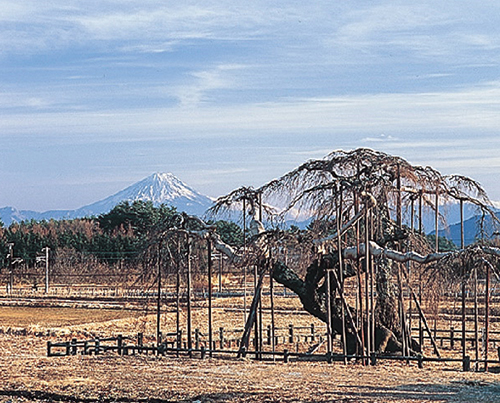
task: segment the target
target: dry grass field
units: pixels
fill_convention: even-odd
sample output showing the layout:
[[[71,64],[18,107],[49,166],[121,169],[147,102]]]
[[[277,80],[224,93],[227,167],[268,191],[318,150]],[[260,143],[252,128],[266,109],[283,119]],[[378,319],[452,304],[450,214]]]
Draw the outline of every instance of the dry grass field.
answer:
[[[233,356],[209,359],[165,356],[139,355],[120,356],[110,352],[95,356],[47,357],[46,350],[47,341],[68,340],[73,337],[84,339],[93,336],[133,335],[140,331],[153,336],[156,327],[155,316],[153,311],[42,307],[36,308],[3,305],[0,309],[0,402],[215,402],[438,402],[500,402],[500,366],[490,365],[491,372],[461,372],[460,364],[440,364],[426,363],[421,370],[414,363],[379,361],[375,367],[363,366],[359,363],[293,362],[287,363],[254,361],[251,356],[239,360]],[[239,302],[226,299],[214,301],[214,327],[243,327],[243,313],[235,308]],[[278,308],[288,309],[276,315],[277,326],[285,327],[291,322],[296,326],[321,325],[308,315],[294,313],[299,303],[289,297],[276,302]],[[192,326],[206,332],[206,304],[200,301],[195,304]],[[171,309],[161,316],[162,330],[175,329],[175,312]],[[180,319],[185,321],[185,310]]]

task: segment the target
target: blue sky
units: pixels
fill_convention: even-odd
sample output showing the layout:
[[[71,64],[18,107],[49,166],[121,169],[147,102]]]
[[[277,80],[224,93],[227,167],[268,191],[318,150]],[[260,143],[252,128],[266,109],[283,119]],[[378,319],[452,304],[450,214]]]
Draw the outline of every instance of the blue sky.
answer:
[[[446,174],[460,173],[481,181],[492,198],[500,201],[500,66],[500,3],[492,1],[351,1],[347,2],[315,1],[311,4],[301,1],[106,1],[4,1],[0,0],[0,205],[37,210],[76,208],[103,198],[154,172],[171,172],[206,195],[219,196],[241,185],[259,186],[311,158],[320,158],[332,150],[368,147],[402,156],[414,164],[431,165]]]

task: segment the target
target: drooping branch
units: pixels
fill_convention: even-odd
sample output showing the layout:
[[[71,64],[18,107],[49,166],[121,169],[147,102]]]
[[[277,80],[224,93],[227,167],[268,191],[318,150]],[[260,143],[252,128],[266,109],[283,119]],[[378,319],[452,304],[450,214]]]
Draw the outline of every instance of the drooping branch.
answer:
[[[434,262],[449,256],[453,253],[458,253],[456,252],[430,253],[426,255],[422,255],[414,251],[410,251],[405,253],[390,249],[380,247],[377,243],[371,241],[369,244],[369,250],[371,255],[375,257],[383,257],[401,263],[405,263],[409,261],[413,261],[422,264]],[[345,259],[355,260],[364,257],[366,244],[361,242],[359,249],[355,246],[344,249],[342,254]]]

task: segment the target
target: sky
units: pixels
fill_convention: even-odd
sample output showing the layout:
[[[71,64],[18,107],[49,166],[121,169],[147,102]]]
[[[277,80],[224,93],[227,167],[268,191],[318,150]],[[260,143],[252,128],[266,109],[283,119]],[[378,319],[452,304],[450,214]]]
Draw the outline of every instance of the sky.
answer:
[[[464,174],[481,182],[493,200],[500,200],[500,2],[487,0],[479,2],[457,0],[429,1],[254,1],[46,0],[0,0],[0,205],[32,210],[73,209],[100,200],[155,172],[170,172],[205,195],[217,197],[243,185],[257,187],[311,159],[321,158],[333,150],[367,147],[400,156],[415,164],[433,166],[444,174]]]

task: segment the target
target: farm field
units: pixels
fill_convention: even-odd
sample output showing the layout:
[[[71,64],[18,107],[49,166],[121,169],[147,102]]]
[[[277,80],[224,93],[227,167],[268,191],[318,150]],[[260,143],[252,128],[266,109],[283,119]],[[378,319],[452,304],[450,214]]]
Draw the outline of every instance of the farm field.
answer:
[[[458,364],[428,363],[420,370],[415,363],[409,364],[391,361],[378,362],[375,367],[363,366],[359,363],[293,362],[255,361],[252,356],[238,359],[233,355],[222,358],[194,358],[166,356],[140,355],[119,356],[110,352],[99,355],[81,355],[65,357],[47,357],[47,341],[65,340],[95,336],[104,337],[118,334],[131,335],[143,332],[147,341],[152,341],[156,326],[156,317],[151,310],[132,310],[41,307],[36,308],[4,305],[0,309],[0,402],[7,402],[175,402],[262,402],[330,402],[334,401],[355,402],[500,402],[500,365],[490,365],[490,372],[462,372]],[[243,326],[242,313],[236,300],[217,298],[214,302],[214,328],[225,326],[229,329]],[[276,317],[277,326],[285,327],[290,321],[297,327],[310,325],[314,321],[311,316],[293,312],[299,306],[294,298],[277,299],[277,307],[283,309]],[[206,306],[199,300],[193,310],[193,327],[204,329],[206,318]],[[175,327],[175,311],[166,308],[160,323],[166,332]],[[315,322],[319,330],[321,323]]]

